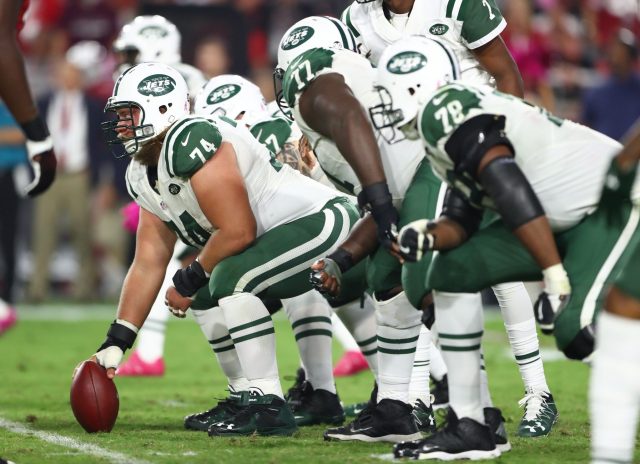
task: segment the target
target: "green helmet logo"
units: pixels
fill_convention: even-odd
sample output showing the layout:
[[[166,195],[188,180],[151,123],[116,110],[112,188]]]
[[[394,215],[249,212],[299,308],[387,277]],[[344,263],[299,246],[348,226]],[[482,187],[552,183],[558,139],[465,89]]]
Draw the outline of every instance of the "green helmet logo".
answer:
[[[137,89],[140,94],[147,96],[162,96],[171,92],[175,89],[176,83],[172,77],[164,74],[154,74],[143,79],[138,85]]]
[[[289,34],[284,40],[281,46],[282,50],[289,50],[299,46],[309,40],[313,35],[315,31],[312,27],[306,26],[302,26],[292,30]]]
[[[445,24],[438,23],[431,26],[429,30],[430,34],[435,35],[444,35],[449,29],[449,27]]]
[[[425,66],[427,62],[427,58],[421,53],[413,51],[405,51],[398,54],[391,58],[387,65],[387,70],[394,74],[407,74],[415,71]]]
[[[164,28],[155,25],[151,25],[143,28],[139,31],[139,35],[148,38],[162,38],[168,36],[168,31]]]
[[[226,84],[216,88],[212,91],[211,91],[206,100],[207,104],[211,105],[218,104],[227,100],[231,98],[240,92],[241,88],[239,85],[233,84]]]

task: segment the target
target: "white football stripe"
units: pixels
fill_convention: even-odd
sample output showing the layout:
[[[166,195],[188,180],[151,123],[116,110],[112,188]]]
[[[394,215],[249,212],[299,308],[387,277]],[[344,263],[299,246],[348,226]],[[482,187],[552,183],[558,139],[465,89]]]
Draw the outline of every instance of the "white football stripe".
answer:
[[[0,427],[17,434],[27,435],[35,437],[43,441],[67,448],[76,450],[87,455],[91,455],[108,460],[113,463],[132,464],[150,464],[149,461],[140,460],[124,454],[107,450],[93,444],[81,442],[75,439],[54,433],[31,429],[22,424],[5,419],[0,416]]]

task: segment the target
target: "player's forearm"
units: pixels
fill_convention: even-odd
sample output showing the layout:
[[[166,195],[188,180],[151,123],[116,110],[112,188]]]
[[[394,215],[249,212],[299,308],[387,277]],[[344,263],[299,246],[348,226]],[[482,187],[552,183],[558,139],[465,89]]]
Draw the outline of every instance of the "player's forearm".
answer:
[[[142,327],[159,292],[166,272],[166,264],[163,266],[144,263],[134,261],[125,279],[122,290],[118,307],[117,318],[125,320],[133,324],[138,328]]]
[[[509,94],[522,98],[524,97],[524,88],[522,79],[516,67],[515,69],[508,67],[493,75],[494,79],[495,78],[497,90]]]
[[[633,127],[629,134],[625,139],[623,148],[616,158],[616,162],[622,171],[628,171],[634,168],[640,158],[640,120]]]
[[[210,274],[219,263],[226,258],[244,251],[256,238],[255,232],[248,229],[219,229],[211,236],[198,256],[198,260],[205,272]]]
[[[428,233],[434,237],[433,250],[444,251],[449,250],[459,246],[467,240],[467,235],[463,227],[456,222],[446,217],[441,217],[430,227]]]
[[[18,123],[25,123],[31,121],[36,118],[38,112],[29,89],[25,71],[23,59],[20,53],[15,36],[15,27],[10,27],[0,31],[0,69],[2,69],[3,77],[0,81],[0,96],[11,112]]]
[[[348,252],[351,256],[353,264],[355,265],[374,251],[378,247],[377,231],[377,227],[373,217],[369,214],[354,227],[346,241],[338,247]]]
[[[531,255],[542,270],[561,263],[561,259],[548,220],[546,216],[541,216],[522,225],[513,231],[514,235],[518,238]]]

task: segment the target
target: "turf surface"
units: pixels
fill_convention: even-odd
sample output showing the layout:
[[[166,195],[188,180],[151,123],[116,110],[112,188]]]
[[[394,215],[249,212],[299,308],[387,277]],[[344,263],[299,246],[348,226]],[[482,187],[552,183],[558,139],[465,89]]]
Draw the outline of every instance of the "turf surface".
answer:
[[[17,326],[0,338],[0,456],[17,464],[130,462],[177,463],[381,463],[379,456],[391,451],[388,444],[328,443],[322,440],[323,427],[304,428],[292,438],[211,439],[204,433],[184,431],[181,419],[187,414],[212,407],[216,398],[225,396],[225,385],[212,354],[193,320],[169,322],[165,358],[168,372],[161,378],[119,378],[116,383],[120,394],[120,415],[111,434],[87,435],[75,421],[69,406],[69,389],[72,370],[78,362],[88,357],[103,340],[113,310],[102,308],[76,308],[82,312],[69,314],[62,306],[53,306],[39,311],[25,311]],[[497,313],[488,313],[484,343],[485,357],[494,401],[503,411],[514,450],[494,462],[507,463],[588,463],[589,441],[587,393],[588,367],[579,363],[561,360],[556,357],[550,339],[541,336],[547,358],[546,373],[560,412],[560,419],[551,436],[539,439],[521,439],[514,436],[521,414],[517,404],[524,391],[516,365],[511,359],[505,333]],[[280,317],[276,321],[279,366],[285,389],[290,386],[298,361],[294,340],[287,322]],[[365,401],[373,380],[368,372],[336,381],[343,403]],[[334,354],[337,360],[339,351],[336,345]],[[81,449],[73,449],[69,443],[78,445]]]

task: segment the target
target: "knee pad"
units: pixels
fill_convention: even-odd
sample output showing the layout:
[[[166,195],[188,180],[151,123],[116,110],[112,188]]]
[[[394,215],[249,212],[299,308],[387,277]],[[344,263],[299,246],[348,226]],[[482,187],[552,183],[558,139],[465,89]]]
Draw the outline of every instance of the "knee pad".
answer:
[[[383,301],[378,300],[375,295],[372,296],[376,309],[376,318],[379,326],[386,326],[401,329],[407,329],[421,325],[421,320],[422,312],[415,309],[408,300],[404,292],[401,292],[393,297]]]
[[[563,352],[567,358],[577,360],[584,360],[590,356],[593,352],[595,343],[593,324],[589,324],[589,325],[581,329],[569,344],[562,349]]]

